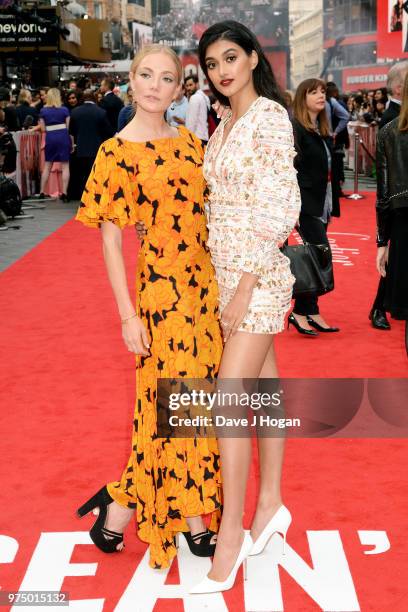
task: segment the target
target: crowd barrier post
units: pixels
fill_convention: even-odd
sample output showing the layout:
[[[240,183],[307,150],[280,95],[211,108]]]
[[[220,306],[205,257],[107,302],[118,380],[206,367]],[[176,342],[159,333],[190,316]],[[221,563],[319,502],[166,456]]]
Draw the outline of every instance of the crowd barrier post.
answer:
[[[354,190],[352,194],[346,197],[348,199],[357,200],[364,199],[365,196],[358,193],[359,187],[359,179],[358,174],[359,158],[358,156],[359,154],[360,136],[356,129],[354,136]]]

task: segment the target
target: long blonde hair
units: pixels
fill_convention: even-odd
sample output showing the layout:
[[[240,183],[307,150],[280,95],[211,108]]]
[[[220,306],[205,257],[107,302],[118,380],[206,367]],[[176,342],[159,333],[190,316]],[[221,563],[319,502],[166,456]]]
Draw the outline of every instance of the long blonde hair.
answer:
[[[32,100],[32,96],[30,91],[26,89],[21,89],[18,96],[18,104],[26,103],[31,104]]]
[[[61,95],[59,89],[55,88],[51,88],[47,91],[46,96],[46,105],[44,106],[51,107],[57,107],[57,108],[62,106]]]
[[[408,71],[404,81],[402,93],[402,101],[400,113],[399,117],[398,126],[399,130],[403,132],[408,131]]]
[[[134,74],[142,60],[147,56],[154,53],[164,53],[168,55],[173,61],[175,65],[179,82],[181,82],[183,77],[183,67],[180,59],[176,52],[170,47],[157,43],[156,43],[143,46],[135,56],[133,60],[130,69],[130,73]]]

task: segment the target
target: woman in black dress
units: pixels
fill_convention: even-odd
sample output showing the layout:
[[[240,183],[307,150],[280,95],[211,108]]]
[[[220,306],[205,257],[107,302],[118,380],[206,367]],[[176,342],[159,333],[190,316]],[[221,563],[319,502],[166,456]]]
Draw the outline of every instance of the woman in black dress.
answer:
[[[408,356],[408,204],[408,180],[406,170],[408,166],[408,74],[404,82],[401,111],[399,116],[384,127],[379,133],[377,143],[376,165],[377,169],[377,200],[376,204],[377,220],[377,268],[382,277],[386,277],[386,287],[385,308],[394,319],[405,320],[405,345]]]
[[[330,136],[326,111],[326,86],[324,81],[315,78],[303,81],[297,88],[293,106],[293,125],[297,155],[294,162],[297,171],[301,197],[301,210],[299,218],[300,231],[304,239],[313,244],[329,244],[327,237],[327,227],[333,212],[338,210],[338,200],[336,188],[333,188],[332,156],[333,140]],[[299,333],[311,337],[323,333],[338,332],[339,328],[329,326],[320,314],[317,295],[297,298],[292,312],[289,316],[288,325],[293,325]]]

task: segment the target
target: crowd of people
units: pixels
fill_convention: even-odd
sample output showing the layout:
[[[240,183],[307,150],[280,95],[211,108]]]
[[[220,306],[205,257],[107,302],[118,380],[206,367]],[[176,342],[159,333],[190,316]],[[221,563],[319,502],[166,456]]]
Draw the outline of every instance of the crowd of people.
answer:
[[[36,90],[24,89],[11,91],[6,87],[0,87],[0,133],[22,130],[40,130],[46,131],[46,164],[56,161],[62,162],[62,200],[80,200],[86,178],[100,145],[103,141],[124,128],[134,115],[132,89],[128,84],[106,77],[99,82],[91,83],[88,79],[70,80],[65,88],[56,88],[42,87]],[[383,124],[382,118],[389,108],[393,108],[395,101],[386,88],[362,91],[343,96],[334,82],[325,83],[326,91],[326,111],[330,132],[334,137],[333,163],[337,170],[336,197],[343,195],[341,185],[344,180],[343,162],[346,148],[349,144],[347,125],[349,121],[358,121],[374,126]],[[171,126],[185,125],[206,142],[210,138],[219,121],[212,107],[215,97],[201,89],[196,75],[190,74],[186,78],[175,99],[167,111],[167,118]],[[284,95],[285,104],[290,116],[293,116],[293,102],[296,92],[287,91]],[[42,170],[40,197],[44,197],[50,166],[45,166]],[[61,110],[43,111],[44,106]],[[98,109],[105,111],[107,121],[103,121],[103,115]],[[47,141],[54,141],[53,147],[47,145]],[[66,137],[67,130],[70,137],[70,146]],[[60,125],[60,134],[56,127]],[[336,202],[334,216],[338,206]]]
[[[11,133],[19,130],[40,131],[45,132],[45,163],[41,170],[41,178],[39,199],[47,197],[46,188],[52,165],[55,161],[61,163],[62,179],[62,193],[60,197],[63,201],[80,199],[88,176],[100,145],[105,140],[124,128],[132,118],[135,112],[131,87],[127,84],[120,88],[115,80],[105,77],[95,87],[86,82],[84,90],[80,88],[76,80],[70,80],[67,89],[44,87],[34,91],[22,89],[15,95],[6,87],[0,87],[0,133]],[[167,121],[174,126],[185,125],[200,137],[206,143],[217,125],[217,117],[211,106],[210,98],[200,89],[197,76],[188,75],[166,113]],[[11,150],[6,168],[8,174],[13,174],[10,162]]]
[[[157,569],[167,568],[177,553],[177,535],[183,533],[193,555],[214,557],[209,574],[189,590],[192,595],[231,590],[239,568],[248,556],[262,554],[272,534],[281,533],[283,548],[292,518],[281,497],[281,477],[285,439],[258,433],[260,484],[250,533],[242,527],[252,448],[251,436],[233,434],[185,438],[158,434],[157,378],[216,380],[218,390],[230,392],[228,381],[235,380],[240,392],[242,380],[276,380],[278,373],[272,336],[283,331],[296,280],[282,249],[296,225],[305,242],[331,251],[326,232],[333,216],[339,216],[344,148],[348,146],[347,124],[358,105],[379,114],[375,91],[343,99],[335,83],[315,78],[300,82],[292,102],[280,89],[258,39],[244,25],[229,20],[209,27],[199,40],[199,60],[211,93],[218,101],[214,118],[211,101],[194,75],[183,76],[181,60],[170,46],[146,45],[133,59],[125,101],[115,91],[115,82],[104,77],[97,92],[87,86],[81,93],[73,81],[63,99],[58,89],[50,88],[37,98],[20,91],[17,107],[6,103],[1,121],[11,116],[28,129],[45,132],[45,162],[41,185],[43,191],[51,162],[65,163],[64,186],[68,191],[69,165],[76,155],[76,182],[82,193],[76,219],[88,227],[100,229],[103,252],[125,346],[137,359],[136,405],[129,462],[118,480],[106,484],[77,510],[80,516],[100,511],[89,534],[97,547],[109,554],[123,549],[123,531],[134,515],[140,538],[150,545],[150,567]],[[397,319],[408,320],[408,278],[406,265],[408,237],[408,187],[404,172],[408,158],[408,62],[398,64],[389,72],[390,101],[380,89],[384,109],[379,122],[377,177],[378,270],[384,283],[370,317],[375,327],[383,329],[386,309]],[[288,322],[305,338],[338,333],[340,328],[328,323],[320,311],[321,292],[297,295]],[[126,226],[136,226],[141,241],[136,280],[136,304],[130,297],[120,231]],[[242,415],[241,406],[233,405],[234,414]],[[211,513],[209,529],[202,519]],[[379,117],[363,118],[374,124]]]
[[[272,535],[277,532],[285,539],[293,517],[282,501],[280,486],[284,441],[258,433],[260,484],[250,533],[242,528],[251,453],[251,437],[217,430],[218,451],[210,437],[164,438],[157,434],[156,378],[216,378],[219,391],[243,390],[245,379],[275,380],[278,375],[272,337],[283,330],[296,279],[281,249],[296,224],[307,242],[330,250],[326,232],[332,216],[339,213],[340,166],[335,156],[349,117],[337,94],[336,85],[317,78],[305,80],[298,86],[289,117],[272,70],[255,36],[240,23],[223,22],[210,27],[199,40],[200,65],[218,102],[217,113],[222,119],[204,150],[209,131],[198,134],[186,128],[198,113],[208,113],[209,106],[195,79],[183,83],[190,96],[184,125],[180,122],[183,100],[178,85],[182,72],[180,60],[170,47],[155,45],[143,49],[135,58],[131,70],[131,84],[137,112],[126,126],[100,148],[76,218],[86,226],[100,229],[105,262],[122,325],[122,334],[126,349],[138,356],[137,398],[130,459],[119,481],[108,483],[78,509],[80,517],[99,507],[99,515],[90,532],[95,545],[107,553],[123,550],[123,531],[135,515],[140,538],[150,544],[150,566],[158,569],[168,567],[177,552],[177,534],[182,531],[193,555],[214,557],[209,574],[189,590],[192,595],[231,590],[238,570],[248,556],[261,554]],[[389,76],[393,100],[402,100],[401,115],[380,131],[378,166],[378,270],[388,280],[384,305],[395,318],[408,319],[406,252],[408,224],[407,188],[400,183],[408,149],[408,78],[398,64]],[[319,294],[298,296],[288,320],[299,332],[308,337],[341,331],[327,322],[319,311]],[[137,274],[137,305],[133,305],[124,271],[121,228],[136,225],[142,243]],[[201,520],[204,513],[212,513],[209,530]],[[234,417],[245,415],[237,404],[232,405]],[[170,105],[172,125],[164,119]],[[221,465],[222,487],[218,478],[218,457]]]
[[[88,80],[70,80],[65,89],[42,87],[36,90],[25,89],[15,92],[0,86],[0,145],[4,150],[3,171],[11,177],[15,169],[16,151],[10,133],[19,130],[42,131],[45,135],[44,141],[45,155],[41,175],[39,199],[45,198],[47,183],[54,162],[59,162],[62,175],[62,201],[80,199],[100,146],[104,141],[125,128],[136,114],[131,83],[120,84],[106,76],[99,83],[93,84]],[[401,61],[389,70],[387,87],[342,95],[335,83],[313,79],[302,82],[293,95],[290,91],[284,92],[283,100],[293,124],[298,154],[295,162],[302,194],[302,209],[299,219],[299,229],[304,239],[321,244],[328,244],[326,233],[330,217],[340,216],[340,197],[343,193],[345,149],[349,147],[348,122],[353,121],[361,122],[380,129],[398,116],[401,106],[402,84],[408,64]],[[201,89],[196,75],[190,73],[184,79],[166,113],[167,122],[173,127],[185,126],[206,144],[220,121],[213,107],[214,95]],[[289,325],[293,325],[300,334],[313,336],[320,332],[339,331],[337,327],[327,324],[319,311],[316,299],[298,298],[289,319]],[[382,275],[370,315],[371,325],[380,330],[391,329],[385,307],[385,280]],[[317,120],[320,129],[311,129]],[[325,179],[325,174],[331,176],[328,184]],[[312,97],[309,90],[311,86],[314,92]]]

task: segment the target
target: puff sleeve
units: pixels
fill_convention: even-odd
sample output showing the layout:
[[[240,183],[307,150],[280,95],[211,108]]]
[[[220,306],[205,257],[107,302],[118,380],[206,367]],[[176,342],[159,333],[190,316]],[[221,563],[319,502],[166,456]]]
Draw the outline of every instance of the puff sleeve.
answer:
[[[272,101],[270,105],[262,114],[254,135],[254,169],[253,200],[251,204],[250,226],[249,230],[253,238],[250,249],[243,252],[240,268],[243,272],[248,272],[261,276],[265,269],[269,267],[271,258],[271,251],[287,239],[294,227],[299,215],[301,203],[296,171],[293,164],[295,155],[293,129],[285,109]]]
[[[132,166],[127,165],[125,160],[118,160],[117,144],[113,138],[102,144],[99,149],[91,172],[89,176],[81,199],[81,203],[76,216],[76,220],[81,222],[88,227],[99,228],[103,222],[110,221],[122,229],[128,225],[134,225],[138,219],[135,201],[137,185],[135,170]]]

